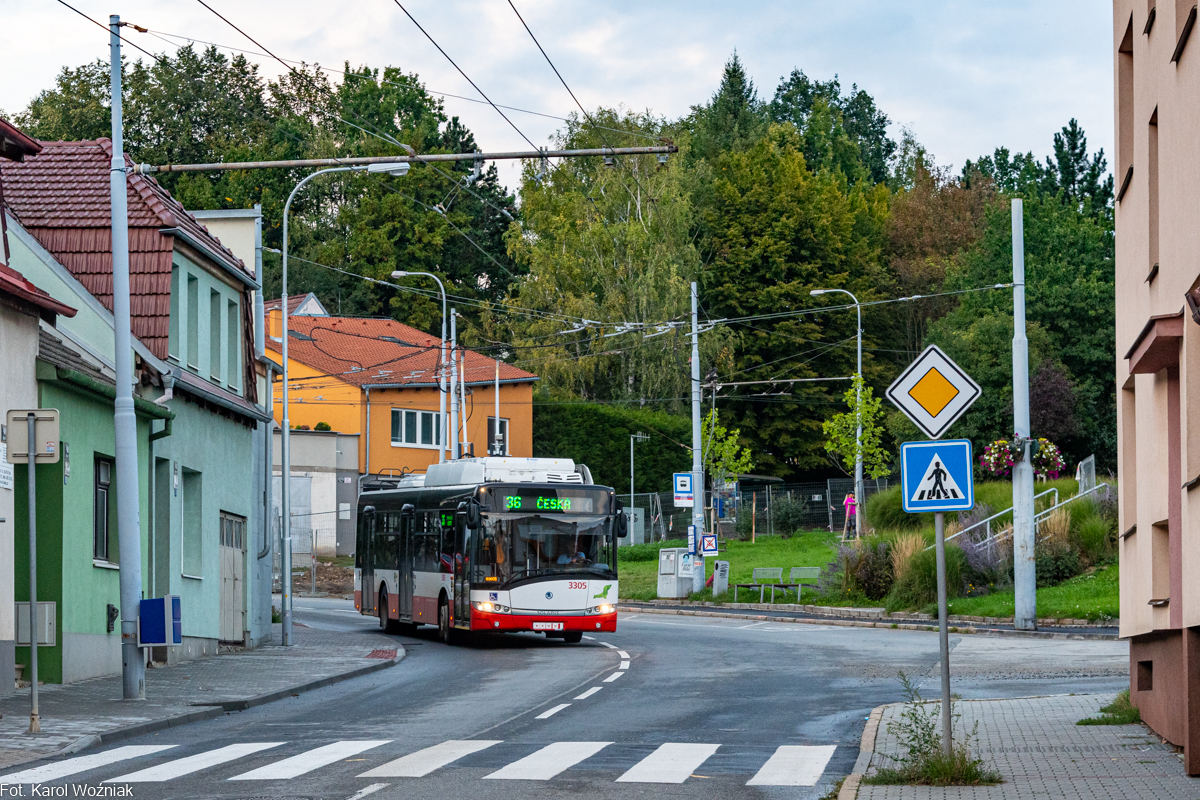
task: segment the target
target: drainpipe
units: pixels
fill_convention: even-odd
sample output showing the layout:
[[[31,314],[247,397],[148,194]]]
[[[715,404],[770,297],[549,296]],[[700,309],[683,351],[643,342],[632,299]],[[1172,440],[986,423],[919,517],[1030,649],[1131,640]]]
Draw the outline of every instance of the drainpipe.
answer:
[[[263,293],[261,288],[255,292],[254,307],[256,328],[254,344],[256,356],[261,358],[264,354],[265,338],[265,318]],[[255,204],[254,208],[259,214],[255,221],[255,276],[262,284],[262,254],[263,250],[261,204]],[[268,377],[271,371],[268,367]],[[267,431],[270,433],[270,424]],[[270,442],[270,435],[267,440]]]
[[[269,363],[266,368],[266,373],[264,407],[270,419],[264,425],[264,462],[263,477],[264,483],[263,502],[264,538],[262,550],[257,553],[257,558],[261,560],[271,553],[271,526],[273,499],[273,430],[274,426],[273,413],[273,380],[274,372]],[[261,299],[256,302],[259,318],[259,339],[261,339],[262,305]],[[258,224],[261,226],[261,217]]]
[[[365,468],[364,475],[370,476],[370,434],[371,416],[370,393],[370,386],[365,387],[366,399],[366,422],[365,439],[366,443],[365,456]]]

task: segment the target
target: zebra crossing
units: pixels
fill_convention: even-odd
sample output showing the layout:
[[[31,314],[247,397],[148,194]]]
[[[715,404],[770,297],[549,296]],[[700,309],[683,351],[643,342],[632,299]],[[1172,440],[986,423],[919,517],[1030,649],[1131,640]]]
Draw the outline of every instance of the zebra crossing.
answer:
[[[111,783],[164,783],[211,770],[214,781],[287,781],[333,767],[344,770],[346,761],[369,761],[394,740],[341,740],[287,755],[286,742],[240,742],[174,758],[176,745],[124,746],[98,753],[69,758],[0,776],[0,785],[39,784],[71,778],[77,781]],[[590,768],[594,770],[623,769],[614,782],[642,784],[682,784],[721,752],[722,744],[665,742],[644,756],[640,744],[633,763],[608,741],[558,741],[540,746],[507,742],[512,752],[498,759],[487,757],[506,742],[499,740],[448,740],[383,762],[354,775],[359,778],[423,778],[451,768],[485,767],[484,780],[550,781],[571,768],[590,769],[585,762],[604,753]],[[747,786],[816,786],[836,750],[837,745],[781,745],[764,760],[758,754],[753,776],[746,781]],[[168,758],[139,770],[136,761],[153,756]],[[509,760],[519,750],[525,754]]]

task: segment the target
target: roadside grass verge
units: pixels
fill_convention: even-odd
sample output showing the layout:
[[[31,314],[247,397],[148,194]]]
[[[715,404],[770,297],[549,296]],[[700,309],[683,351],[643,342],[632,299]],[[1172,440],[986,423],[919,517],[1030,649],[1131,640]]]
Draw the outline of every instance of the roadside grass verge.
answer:
[[[777,536],[760,537],[754,542],[732,540],[722,543],[726,548],[715,558],[705,558],[706,577],[711,576],[716,560],[730,561],[729,583],[749,583],[755,567],[783,567],[783,582],[787,582],[790,567],[824,567],[835,558],[838,537],[826,531],[800,532],[788,539]],[[676,540],[666,542],[618,548],[618,569],[621,599],[648,600],[657,598],[658,551],[665,547],[684,547],[687,541]],[[796,603],[796,593],[776,590],[776,602]],[[714,600],[710,587],[691,596],[690,600],[709,601]],[[738,602],[747,602],[747,596],[758,602],[758,593],[739,590]],[[733,602],[733,591],[731,587],[728,592],[715,598],[720,602]],[[813,590],[806,587],[803,600],[809,601]],[[770,594],[768,589],[764,599],[769,602]]]
[[[1110,704],[1100,709],[1100,716],[1087,718],[1080,720],[1075,724],[1082,726],[1101,725],[1117,725],[1136,724],[1141,722],[1140,711],[1131,704],[1129,689],[1120,692]]]
[[[1100,566],[1090,573],[1077,576],[1055,586],[1039,588],[1037,592],[1037,616],[1044,618],[1064,618],[1098,620],[1119,618],[1119,566],[1115,563]],[[968,616],[1013,617],[1015,598],[1013,589],[1009,589],[982,596],[954,598],[949,604],[949,613]],[[921,610],[936,613],[936,605]]]

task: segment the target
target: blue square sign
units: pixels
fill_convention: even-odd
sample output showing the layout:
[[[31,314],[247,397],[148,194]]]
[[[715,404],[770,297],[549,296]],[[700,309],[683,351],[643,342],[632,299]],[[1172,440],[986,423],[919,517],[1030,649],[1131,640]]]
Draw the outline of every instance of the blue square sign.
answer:
[[[969,510],[974,507],[972,446],[970,440],[958,440],[910,442],[901,444],[901,468],[903,509],[909,513]]]

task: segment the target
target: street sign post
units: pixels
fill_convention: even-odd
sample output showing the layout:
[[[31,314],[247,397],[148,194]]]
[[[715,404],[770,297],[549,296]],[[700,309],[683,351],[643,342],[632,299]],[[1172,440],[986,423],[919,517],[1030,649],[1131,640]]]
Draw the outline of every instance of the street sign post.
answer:
[[[934,512],[942,689],[941,709],[943,749],[947,757],[953,754],[948,633],[948,611],[945,557],[944,512],[968,510],[974,506],[971,442],[967,440],[936,441],[980,396],[981,390],[977,383],[935,345],[931,345],[890,385],[885,394],[932,442],[905,442],[901,447],[902,495],[905,512]]]
[[[885,394],[917,427],[931,439],[937,439],[980,397],[981,389],[971,378],[935,345],[931,345],[890,385]]]
[[[36,465],[40,463],[57,463],[60,459],[60,432],[59,411],[55,409],[31,409],[27,410],[9,410],[6,415],[7,444],[6,458],[9,463],[27,463],[28,531],[29,542],[30,594],[29,611],[30,647],[31,707],[29,733],[40,733],[40,723],[38,687],[38,638],[35,633],[38,629],[37,569],[36,484]]]
[[[715,533],[706,533],[701,536],[701,546],[700,555],[705,557],[710,556],[716,556],[718,552],[717,537]]]
[[[693,473],[673,473],[674,499],[674,507],[679,508],[686,507],[690,508],[694,506]]]

